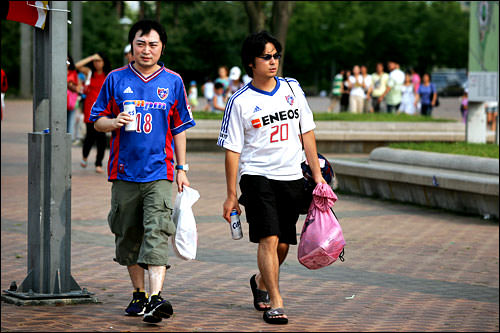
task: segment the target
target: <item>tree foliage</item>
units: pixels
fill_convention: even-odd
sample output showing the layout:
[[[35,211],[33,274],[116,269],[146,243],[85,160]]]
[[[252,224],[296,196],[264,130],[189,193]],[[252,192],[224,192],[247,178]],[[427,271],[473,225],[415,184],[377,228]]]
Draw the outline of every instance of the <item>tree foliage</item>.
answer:
[[[229,67],[236,66],[241,66],[240,53],[242,43],[247,33],[248,22],[242,4],[238,2],[201,2],[197,1],[183,2],[161,2],[161,21],[167,30],[168,40],[164,56],[162,58],[166,66],[179,73],[185,81],[196,80],[199,84],[208,75],[214,80],[217,76],[217,66],[225,65]]]
[[[282,47],[281,54],[281,60],[279,64],[277,75],[282,77],[283,71],[283,65],[286,53],[286,47],[289,22],[296,2],[294,1],[272,1],[272,9],[270,2],[254,1],[245,1],[243,2],[249,21],[249,33],[255,33],[264,30],[268,31],[278,40]]]
[[[356,1],[341,1],[339,2],[298,2],[290,23],[288,39],[288,56],[285,65],[285,75],[294,76],[307,88],[313,92],[329,88],[331,77],[342,68],[350,69],[356,64],[368,65],[368,72],[374,72],[376,62],[386,63],[391,58],[399,59],[402,69],[414,68],[419,72],[429,71],[436,67],[467,68],[469,12],[462,10],[458,2]]]
[[[97,52],[102,52],[108,57],[111,63],[113,68],[121,67],[124,63],[123,50],[127,42],[128,31],[128,27],[120,24],[118,11],[116,7],[116,2],[106,1],[87,1],[82,3],[82,57],[84,58]],[[73,59],[76,62],[81,59]],[[68,37],[71,38],[70,31],[69,33]]]
[[[286,38],[286,58],[283,64],[283,75],[297,78],[308,93],[314,93],[330,87],[331,77],[342,68],[351,68],[356,64],[366,64],[370,73],[374,70],[375,64],[380,61],[386,63],[389,58],[398,58],[403,69],[414,67],[420,72],[429,71],[435,67],[467,68],[469,14],[458,2],[436,1],[296,1],[294,5]],[[244,2],[222,1],[144,1],[142,6],[144,18],[156,19],[158,14],[167,31],[168,39],[165,53],[161,60],[171,69],[181,74],[185,81],[196,80],[200,85],[207,75],[216,78],[218,65],[242,66],[240,58],[241,44],[250,31],[250,22]],[[121,1],[83,1],[83,32],[82,51],[84,56],[100,51],[106,52],[114,68],[124,64],[123,49],[127,42],[128,27],[120,24],[120,11],[136,22],[139,13],[134,13]],[[19,23],[2,20],[2,66],[9,76],[9,85],[15,90],[19,74]],[[260,3],[265,13],[265,28],[270,30],[273,17],[273,1],[265,1]],[[70,29],[68,35],[71,39]]]

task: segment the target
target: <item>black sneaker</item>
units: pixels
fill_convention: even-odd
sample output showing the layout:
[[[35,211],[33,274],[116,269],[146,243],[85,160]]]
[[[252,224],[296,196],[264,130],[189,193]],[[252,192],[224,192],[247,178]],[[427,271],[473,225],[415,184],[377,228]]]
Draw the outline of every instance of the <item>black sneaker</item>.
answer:
[[[148,302],[147,294],[144,292],[139,291],[138,287],[137,289],[133,294],[133,298],[132,300],[125,311],[126,315],[133,316],[139,316],[144,314],[145,309]]]
[[[163,318],[168,319],[173,313],[173,309],[171,304],[167,300],[163,300],[159,292],[158,295],[152,295],[150,298],[145,310],[143,321],[150,323],[156,323],[160,322]]]

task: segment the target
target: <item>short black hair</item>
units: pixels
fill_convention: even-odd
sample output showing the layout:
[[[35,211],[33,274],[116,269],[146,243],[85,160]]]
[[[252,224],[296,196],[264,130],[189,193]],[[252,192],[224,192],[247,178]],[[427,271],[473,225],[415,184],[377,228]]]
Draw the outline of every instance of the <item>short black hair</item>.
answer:
[[[68,70],[76,70],[76,69],[73,58],[72,57],[68,52],[67,58],[69,63]]]
[[[251,34],[247,37],[243,43],[241,53],[242,64],[247,74],[251,77],[253,77],[253,73],[252,69],[249,65],[250,63],[254,65],[255,63],[255,58],[259,56],[264,52],[266,43],[272,43],[279,54],[282,49],[281,43],[277,39],[271,35],[266,31],[262,31],[260,32]]]
[[[224,88],[224,86],[221,82],[217,82],[214,84],[214,88],[217,89]]]
[[[110,61],[106,54],[102,52],[97,52],[97,53],[103,60],[104,64],[103,68],[103,72],[107,74],[112,71],[112,66]]]
[[[112,70],[112,66],[109,59],[105,53],[101,52],[96,52],[103,60],[104,64],[103,65],[103,72],[107,75]],[[92,71],[92,75],[96,74],[96,70],[93,64],[93,61],[89,63],[85,66],[88,67]]]
[[[159,35],[160,39],[162,43],[162,54],[167,42],[167,35],[165,30],[163,26],[159,22],[151,20],[142,20],[135,23],[130,29],[128,37],[129,44],[132,46],[131,51],[133,55],[133,41],[138,31],[141,31],[141,36],[148,34],[151,30],[155,30]]]

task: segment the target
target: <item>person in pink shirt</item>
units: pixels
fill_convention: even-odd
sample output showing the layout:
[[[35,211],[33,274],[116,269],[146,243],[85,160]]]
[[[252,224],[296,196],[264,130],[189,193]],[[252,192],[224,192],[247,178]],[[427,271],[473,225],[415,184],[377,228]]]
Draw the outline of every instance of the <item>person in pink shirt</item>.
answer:
[[[414,69],[415,68],[411,68],[410,70],[411,74],[411,81],[413,85],[415,94],[419,92],[418,91],[420,85],[421,79],[419,75]]]

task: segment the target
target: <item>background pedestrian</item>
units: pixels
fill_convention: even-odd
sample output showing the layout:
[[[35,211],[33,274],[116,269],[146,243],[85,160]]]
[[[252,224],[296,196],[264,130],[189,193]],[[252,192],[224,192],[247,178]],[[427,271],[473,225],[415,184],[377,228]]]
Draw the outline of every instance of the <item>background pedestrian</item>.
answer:
[[[389,79],[389,75],[384,71],[384,67],[382,62],[378,62],[376,65],[376,71],[372,75],[372,82],[373,84],[371,93],[372,105],[372,110],[377,113],[381,111],[381,106],[384,100],[385,91],[387,90],[387,84]]]
[[[86,133],[83,144],[82,151],[82,159],[80,163],[81,167],[86,168],[88,163],[88,157],[93,146],[95,143],[97,150],[95,165],[95,171],[98,173],[105,173],[102,167],[102,163],[104,156],[106,144],[106,137],[105,133],[96,131],[94,127],[94,123],[90,120],[91,109],[98,96],[107,74],[111,71],[111,65],[104,53],[98,52],[79,61],[75,65],[78,71],[82,72],[86,76],[90,77],[89,82],[84,88],[84,92],[86,96],[84,103],[84,121],[86,125]]]
[[[430,76],[427,72],[422,75],[422,82],[419,87],[418,94],[416,95],[415,104],[416,106],[420,101],[421,109],[421,115],[426,116],[432,116],[432,110],[436,102],[437,97],[437,93],[436,89],[434,85],[430,80]]]
[[[330,104],[327,110],[327,112],[335,112],[335,107],[336,105],[340,105],[341,95],[342,97],[344,69],[343,71],[343,68],[340,72],[335,75],[332,83],[332,87],[330,95]]]

